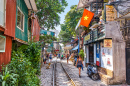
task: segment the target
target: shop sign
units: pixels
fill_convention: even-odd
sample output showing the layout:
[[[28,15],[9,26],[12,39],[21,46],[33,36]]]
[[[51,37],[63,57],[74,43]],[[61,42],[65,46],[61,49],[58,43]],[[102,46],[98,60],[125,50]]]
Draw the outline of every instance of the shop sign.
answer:
[[[104,2],[108,2],[108,0],[104,0]]]
[[[104,39],[104,47],[108,47],[111,48],[112,46],[112,39]]]
[[[90,34],[85,37],[85,41],[90,40]]]
[[[113,21],[116,17],[117,16],[115,8],[111,5],[106,5],[106,21]]]
[[[88,32],[88,36],[87,34],[84,38],[84,44],[87,44],[92,42],[92,30],[89,34]]]

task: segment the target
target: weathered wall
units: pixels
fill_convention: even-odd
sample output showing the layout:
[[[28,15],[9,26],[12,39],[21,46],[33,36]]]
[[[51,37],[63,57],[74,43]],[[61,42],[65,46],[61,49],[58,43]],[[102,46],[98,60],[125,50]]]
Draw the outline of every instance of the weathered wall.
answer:
[[[6,0],[6,28],[4,34],[6,34],[7,35],[15,38],[15,31],[16,17],[16,0]]]
[[[36,19],[32,19],[31,29],[32,37],[36,39],[33,40],[38,41],[39,41],[40,29],[40,28],[37,17],[34,18]]]
[[[112,43],[113,57],[113,66],[114,78],[110,80],[110,83],[124,82],[126,79],[126,63],[125,59],[126,61],[125,54],[125,43],[122,37],[122,35],[120,31],[119,23],[115,21],[111,22],[109,22],[106,27],[109,28],[110,34],[112,38]]]
[[[114,64],[113,62],[114,68],[113,66],[114,70],[114,75],[115,79],[114,77],[114,82],[122,82],[126,80],[126,66],[125,59],[126,61],[125,56],[125,42],[119,42],[113,41],[113,55],[114,59],[113,57]]]
[[[1,71],[1,66],[4,62],[5,65],[9,63],[11,59],[11,55],[12,43],[12,38],[8,36],[6,36],[6,41],[5,52],[3,53],[0,52],[0,69]]]

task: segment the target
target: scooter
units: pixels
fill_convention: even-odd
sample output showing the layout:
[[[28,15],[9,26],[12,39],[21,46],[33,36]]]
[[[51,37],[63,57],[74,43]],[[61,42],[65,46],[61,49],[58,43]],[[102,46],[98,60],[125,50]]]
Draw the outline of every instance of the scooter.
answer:
[[[99,75],[97,70],[97,66],[94,64],[90,64],[92,65],[88,65],[87,70],[87,75],[91,78],[93,79],[91,80],[95,80],[94,81],[99,79]]]

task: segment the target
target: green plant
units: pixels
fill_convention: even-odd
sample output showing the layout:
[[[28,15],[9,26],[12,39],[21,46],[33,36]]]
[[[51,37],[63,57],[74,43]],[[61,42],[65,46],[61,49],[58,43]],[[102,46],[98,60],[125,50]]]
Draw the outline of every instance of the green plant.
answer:
[[[33,68],[37,70],[37,72],[35,73],[40,74],[40,62],[41,58],[40,57],[41,53],[41,49],[39,43],[36,43],[32,42],[30,43],[29,43],[28,47],[27,45],[23,45],[20,47],[18,49],[19,52],[23,52],[24,53],[24,57],[26,57],[31,63]]]
[[[16,50],[12,52],[12,56],[11,61],[9,65],[10,71],[12,68],[15,72],[15,73],[19,75],[18,82],[18,86],[39,86],[40,81],[37,75],[35,74],[40,74],[40,61],[41,57],[40,59],[41,52],[40,43],[31,41],[28,45],[23,45],[18,48],[19,49],[14,49]]]
[[[12,53],[12,57],[11,61],[9,65],[9,69],[11,70],[11,69],[15,71],[15,73],[19,75],[18,82],[18,86],[39,86],[40,81],[37,76],[36,74],[37,70],[38,69],[34,69],[32,65],[32,61],[31,63],[30,60],[27,58],[26,57],[25,53],[22,52],[22,49],[17,50],[19,51],[13,51]]]
[[[84,51],[81,49],[79,53],[79,54],[82,58],[83,61],[84,59]]]
[[[11,70],[9,70],[8,65],[4,68],[3,67],[3,71],[1,75],[0,73],[0,81],[2,84],[2,86],[18,86],[18,74],[16,74]]]

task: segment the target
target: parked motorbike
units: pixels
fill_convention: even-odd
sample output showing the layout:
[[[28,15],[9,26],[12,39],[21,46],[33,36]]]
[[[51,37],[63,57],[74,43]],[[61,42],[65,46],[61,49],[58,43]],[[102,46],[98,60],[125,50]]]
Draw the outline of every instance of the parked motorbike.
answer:
[[[92,65],[88,65],[87,69],[87,73],[90,78],[92,78],[93,81],[94,79],[94,81],[99,79],[99,75],[97,70],[97,66],[94,64],[90,64]]]

